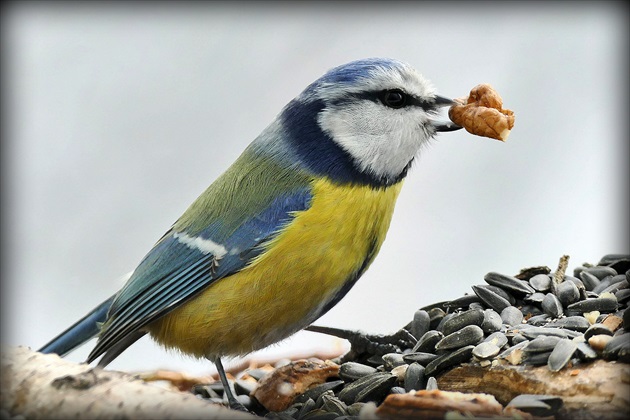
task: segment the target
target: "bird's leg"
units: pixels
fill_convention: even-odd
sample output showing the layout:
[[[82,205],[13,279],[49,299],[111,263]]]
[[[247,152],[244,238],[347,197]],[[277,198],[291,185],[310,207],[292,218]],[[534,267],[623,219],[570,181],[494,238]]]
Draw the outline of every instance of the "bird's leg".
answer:
[[[230,408],[236,410],[240,411],[249,412],[246,407],[237,400],[228,381],[226,374],[221,361],[220,357],[215,357],[214,362],[217,368],[219,376],[223,386],[225,395],[226,395]]]
[[[305,329],[309,331],[327,334],[348,340],[351,346],[350,354],[359,355],[381,355],[389,353],[398,352],[402,349],[413,347],[417,341],[415,337],[404,328],[390,335],[374,334],[368,334],[363,332],[336,328],[311,325]]]

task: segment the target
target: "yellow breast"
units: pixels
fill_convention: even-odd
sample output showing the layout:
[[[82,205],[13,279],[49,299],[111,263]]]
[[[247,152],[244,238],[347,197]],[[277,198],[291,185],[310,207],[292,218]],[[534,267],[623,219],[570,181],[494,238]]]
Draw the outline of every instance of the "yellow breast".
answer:
[[[265,247],[265,251],[240,272],[215,282],[196,297],[148,326],[149,333],[160,343],[198,357],[205,357],[246,354],[283,339],[308,325],[321,314],[321,310],[349,280],[353,279],[364,264],[369,264],[380,248],[388,229],[402,182],[387,188],[376,189],[364,186],[340,186],[325,180],[317,180],[313,186],[312,206],[307,210],[296,213],[294,219]]]

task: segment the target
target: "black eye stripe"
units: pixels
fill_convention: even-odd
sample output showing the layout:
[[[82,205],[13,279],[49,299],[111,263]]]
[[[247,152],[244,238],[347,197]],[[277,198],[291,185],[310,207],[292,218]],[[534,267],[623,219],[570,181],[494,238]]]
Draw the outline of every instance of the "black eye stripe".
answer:
[[[406,93],[399,89],[389,89],[387,90],[366,92],[360,93],[353,93],[350,97],[352,98],[369,100],[387,106],[383,103],[381,98],[388,92],[399,92],[405,95],[405,105],[401,107],[397,108],[398,109],[405,107],[414,106],[419,107],[428,112],[436,111],[435,101],[427,101],[421,100],[414,96]],[[350,98],[346,97],[347,98],[334,102],[340,104],[346,102]]]

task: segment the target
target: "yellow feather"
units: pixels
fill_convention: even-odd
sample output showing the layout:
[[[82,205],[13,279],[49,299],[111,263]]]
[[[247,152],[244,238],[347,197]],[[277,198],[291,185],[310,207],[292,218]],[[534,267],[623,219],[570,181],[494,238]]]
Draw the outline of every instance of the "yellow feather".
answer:
[[[164,345],[198,357],[241,355],[262,348],[287,337],[310,324],[321,309],[363,265],[368,257],[368,264],[379,250],[388,229],[402,182],[386,188],[339,185],[323,179],[314,182],[312,205],[308,210],[296,212],[294,219],[271,241],[265,247],[265,251],[241,271],[216,282],[191,300],[149,325],[148,329],[154,339]]]

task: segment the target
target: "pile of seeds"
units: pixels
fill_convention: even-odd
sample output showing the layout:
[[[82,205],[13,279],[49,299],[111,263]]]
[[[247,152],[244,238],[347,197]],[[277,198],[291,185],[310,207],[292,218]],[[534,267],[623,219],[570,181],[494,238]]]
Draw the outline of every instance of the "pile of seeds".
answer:
[[[337,376],[308,390],[294,399],[289,407],[279,412],[269,411],[250,395],[256,387],[251,378],[260,379],[264,372],[246,371],[249,382],[238,378],[234,384],[240,399],[252,412],[274,419],[356,419],[366,403],[380,404],[388,394],[400,394],[414,390],[437,389],[436,376],[458,365],[470,362],[490,367],[496,359],[503,359],[514,365],[547,365],[552,372],[602,359],[630,363],[630,313],[627,309],[630,298],[630,255],[605,255],[596,266],[586,265],[575,268],[573,276],[565,274],[568,257],[563,257],[557,270],[553,274],[548,267],[536,267],[523,270],[516,277],[492,272],[484,276],[485,284],[472,286],[472,292],[448,302],[442,302],[419,309],[409,324],[393,335],[369,335],[337,329],[314,327],[308,329],[341,336],[351,342],[352,350],[335,362],[340,364]],[[553,396],[520,395],[507,405],[538,416],[552,416],[562,405],[562,400]],[[197,392],[217,402],[222,401],[220,386],[197,387]]]

